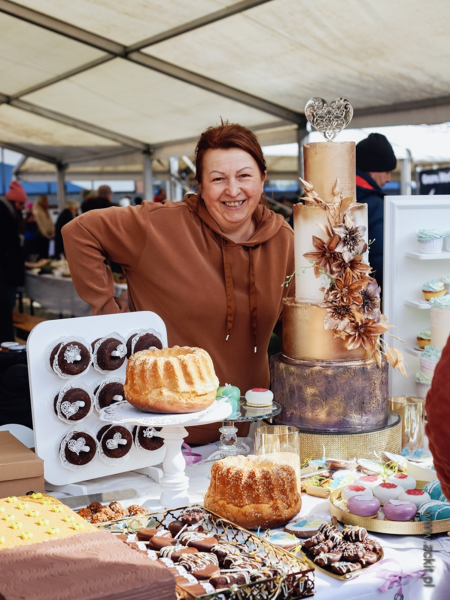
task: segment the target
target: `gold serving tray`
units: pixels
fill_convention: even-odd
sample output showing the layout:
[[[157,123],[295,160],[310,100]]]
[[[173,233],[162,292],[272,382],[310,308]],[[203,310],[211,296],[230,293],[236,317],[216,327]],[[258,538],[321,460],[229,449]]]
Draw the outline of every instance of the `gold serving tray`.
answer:
[[[329,498],[330,504],[330,514],[342,523],[350,525],[363,527],[368,531],[385,534],[398,535],[419,535],[443,533],[450,531],[450,519],[434,521],[411,521],[405,522],[397,521],[381,520],[374,518],[359,517],[341,509],[334,504],[335,501],[340,499],[341,493],[345,486],[334,491]],[[417,487],[423,489],[426,482],[417,482]]]
[[[177,584],[177,597],[187,600],[208,600],[212,599],[229,600],[273,600],[295,600],[314,595],[314,564],[310,567],[311,563],[267,541],[197,504],[173,509],[166,509],[147,515],[138,515],[111,522],[95,524],[96,528],[109,530],[113,533],[133,533],[143,527],[167,527],[170,522],[177,519],[187,508],[198,508],[202,510],[205,516],[202,525],[205,531],[224,542],[233,542],[250,545],[272,557],[295,568],[294,572],[288,574],[238,586],[234,585],[230,588],[221,590],[214,593],[195,596],[187,587]]]

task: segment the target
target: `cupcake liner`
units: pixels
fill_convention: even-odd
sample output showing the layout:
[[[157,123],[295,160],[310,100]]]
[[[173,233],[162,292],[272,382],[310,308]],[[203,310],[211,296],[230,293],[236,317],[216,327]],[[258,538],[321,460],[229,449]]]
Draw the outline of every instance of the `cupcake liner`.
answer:
[[[93,394],[91,388],[82,382],[70,382],[63,386],[58,394],[58,398],[56,406],[57,413],[57,417],[62,421],[67,424],[72,425],[81,423],[92,414],[94,406],[94,399]],[[74,388],[81,388],[89,394],[91,401],[91,406],[86,416],[80,419],[75,422],[70,420],[64,416],[64,412],[62,408],[63,397],[67,391]]]
[[[99,395],[102,390],[107,384],[112,383],[119,383],[123,385],[125,383],[123,379],[119,377],[112,377],[101,381],[97,383],[93,388],[94,390],[98,388],[97,392],[94,395],[94,405],[96,410],[100,413],[101,409],[99,405]]]
[[[416,381],[415,384],[417,397],[425,399],[430,388],[431,388],[431,384],[422,383]]]
[[[84,375],[88,370],[92,361],[92,355],[90,345],[84,338],[76,336],[69,337],[65,336],[57,339],[48,346],[45,352],[45,366],[50,372],[56,374],[62,379],[69,379],[74,380]],[[58,356],[63,346],[70,342],[79,343],[85,346],[89,353],[90,357],[90,362],[86,369],[79,374],[73,375],[66,374],[61,371],[58,364]],[[61,345],[53,360],[53,369],[50,363],[50,357],[53,350],[59,343]]]
[[[64,467],[69,469],[73,471],[76,471],[91,464],[94,459],[95,461],[95,454],[91,461],[85,465],[75,465],[69,462],[66,457],[64,452],[66,446],[69,442],[74,434],[81,433],[78,429],[74,429],[67,433],[62,440],[60,444],[59,453],[59,457],[61,462]],[[98,450],[98,444],[95,436],[88,429],[84,432],[89,435],[93,438]]]
[[[443,245],[444,239],[443,237],[439,238],[435,238],[428,240],[418,240],[419,248],[419,253],[432,254],[438,254],[442,252]]]
[[[129,431],[132,437],[132,445],[129,451],[125,456],[117,458],[112,458],[106,455],[103,450],[102,446],[102,442],[104,435],[108,432],[109,428],[105,431],[97,445],[98,447],[98,454],[105,464],[114,465],[121,464],[127,461],[132,453],[133,445],[133,440],[132,429],[128,426],[122,423],[119,426],[123,427]],[[114,423],[107,423],[112,426],[119,425]],[[104,426],[104,423],[97,432]],[[96,441],[97,439],[96,435],[95,437]]]
[[[97,360],[97,352],[101,344],[107,339],[112,338],[117,338],[124,347],[124,352],[123,356],[127,357],[126,356],[126,343],[124,339],[119,333],[113,332],[101,338],[95,343],[94,348],[92,352],[92,363],[95,370],[100,373],[104,375],[110,374],[114,372],[110,370],[104,370],[99,367]]]

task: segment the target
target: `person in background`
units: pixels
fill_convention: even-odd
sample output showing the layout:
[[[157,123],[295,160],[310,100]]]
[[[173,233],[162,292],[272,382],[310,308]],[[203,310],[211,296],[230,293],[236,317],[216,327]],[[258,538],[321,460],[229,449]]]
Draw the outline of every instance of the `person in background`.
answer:
[[[377,133],[373,133],[356,145],[356,184],[357,202],[368,204],[368,236],[370,244],[369,253],[369,262],[374,271],[373,275],[381,289],[383,282],[383,239],[384,217],[384,195],[382,189],[385,184],[391,180],[391,172],[396,169],[397,161],[391,145],[384,135]]]
[[[143,200],[144,199],[140,196],[135,196],[134,200],[134,204],[137,206],[141,205]]]
[[[55,255],[58,259],[64,252],[64,248],[62,236],[61,231],[62,227],[68,223],[77,215],[80,208],[79,202],[72,200],[68,200],[66,203],[65,208],[58,217],[55,227]]]
[[[112,192],[111,188],[107,185],[100,185],[97,191],[98,201],[98,208],[108,208],[112,206],[111,202],[112,196]]]
[[[157,203],[164,202],[166,199],[166,190],[164,189],[159,189],[158,193],[154,196],[154,202],[159,202]]]
[[[27,203],[26,206],[25,229],[24,236],[24,256],[26,261],[36,262],[37,258],[36,238],[38,233],[38,227],[34,216],[32,211],[33,207],[33,203]]]
[[[27,196],[22,186],[17,181],[12,181],[6,196],[0,198],[0,342],[14,340],[14,333],[12,315],[16,300],[17,287],[24,285],[24,259],[17,215],[22,219],[22,210],[27,200]]]
[[[54,236],[55,232],[55,228],[48,209],[48,199],[46,195],[40,195],[33,207],[33,214],[37,223],[38,231],[36,237],[36,248],[39,259],[48,258],[49,252],[49,242]]]
[[[86,194],[84,194],[84,198],[81,205],[81,212],[84,213],[94,209],[99,208],[98,203],[98,198],[96,190],[91,190]],[[83,190],[84,193],[87,190]]]

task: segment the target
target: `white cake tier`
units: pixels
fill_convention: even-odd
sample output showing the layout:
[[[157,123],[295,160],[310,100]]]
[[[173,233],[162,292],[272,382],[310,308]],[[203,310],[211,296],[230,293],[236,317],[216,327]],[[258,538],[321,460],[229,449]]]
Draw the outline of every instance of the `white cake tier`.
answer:
[[[431,334],[431,346],[438,349],[442,350],[446,344],[450,334],[450,308],[443,308],[432,306],[430,310]]]
[[[317,302],[323,300],[324,294],[320,289],[326,280],[325,276],[316,278],[310,262],[304,257],[305,253],[317,251],[313,245],[313,235],[326,241],[326,235],[319,225],[327,225],[327,219],[326,212],[317,206],[306,206],[298,203],[294,208],[295,263],[296,275],[295,298],[297,302],[302,301]],[[367,205],[355,203],[350,206],[349,211],[353,218],[356,226],[362,226],[366,227],[364,238],[368,244],[368,224]]]

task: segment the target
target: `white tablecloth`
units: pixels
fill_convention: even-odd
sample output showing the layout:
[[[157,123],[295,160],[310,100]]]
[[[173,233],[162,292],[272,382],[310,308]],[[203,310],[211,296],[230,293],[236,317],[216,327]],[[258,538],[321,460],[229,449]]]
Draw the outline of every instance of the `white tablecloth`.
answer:
[[[339,600],[362,599],[366,600],[393,599],[397,591],[397,586],[384,593],[378,591],[384,580],[376,577],[375,570],[344,583],[315,571],[315,599],[320,600]],[[433,545],[434,572],[426,574],[432,576],[435,587],[425,588],[421,579],[414,579],[403,584],[404,600],[450,600],[450,554],[444,552],[439,542],[439,538],[447,537],[442,535],[424,543]],[[160,486],[151,479],[138,473],[129,472],[124,474],[83,482],[89,493],[110,491],[131,488],[137,489],[138,497],[122,502],[126,506],[137,503],[141,504],[153,500],[155,504],[161,493]],[[424,564],[423,551],[424,538],[417,536],[370,535],[378,540],[384,548],[385,558],[397,560],[404,574],[422,569]],[[202,503],[209,484],[209,476],[212,462],[205,462],[185,468],[190,481],[189,491],[191,502]],[[311,512],[328,511],[328,502],[303,494],[300,515],[305,515]],[[194,449],[206,459],[218,448],[214,443]],[[378,568],[385,570],[391,569],[398,572],[398,567],[391,562]],[[247,438],[242,440],[253,447],[253,439]]]

